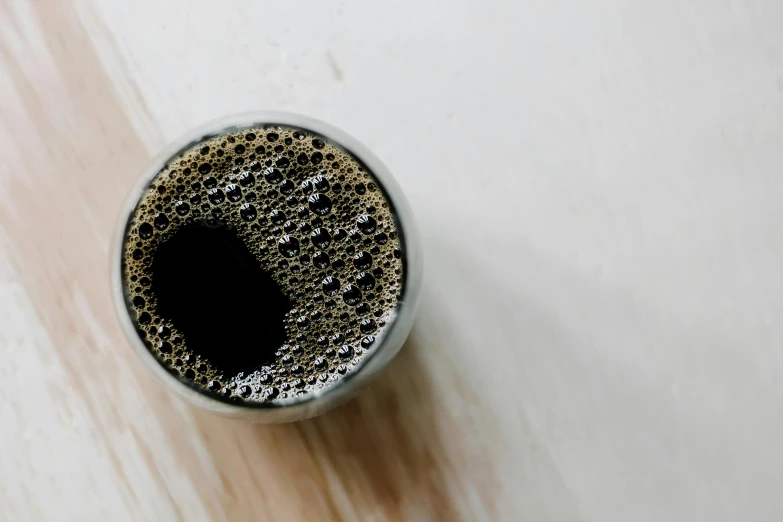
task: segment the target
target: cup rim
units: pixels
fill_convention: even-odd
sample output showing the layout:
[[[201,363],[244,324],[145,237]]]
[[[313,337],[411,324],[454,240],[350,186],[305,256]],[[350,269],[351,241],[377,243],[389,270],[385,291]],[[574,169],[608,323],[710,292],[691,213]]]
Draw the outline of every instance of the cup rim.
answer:
[[[311,417],[320,414],[346,400],[374,377],[396,354],[409,334],[420,296],[422,268],[422,257],[416,225],[409,203],[388,168],[368,149],[349,134],[321,120],[295,113],[275,111],[257,111],[231,115],[209,121],[186,133],[168,145],[152,159],[122,205],[110,245],[110,277],[112,297],[117,318],[127,340],[140,359],[162,385],[190,403],[221,415],[246,418],[260,422],[283,422]],[[361,161],[377,180],[393,208],[404,256],[402,298],[398,303],[391,322],[383,333],[376,338],[376,346],[347,374],[328,386],[311,391],[304,395],[256,404],[232,403],[205,394],[168,372],[137,334],[126,300],[122,272],[123,246],[130,218],[140,198],[159,172],[174,158],[195,144],[210,136],[250,127],[256,128],[275,125],[299,128],[321,135],[336,143]]]

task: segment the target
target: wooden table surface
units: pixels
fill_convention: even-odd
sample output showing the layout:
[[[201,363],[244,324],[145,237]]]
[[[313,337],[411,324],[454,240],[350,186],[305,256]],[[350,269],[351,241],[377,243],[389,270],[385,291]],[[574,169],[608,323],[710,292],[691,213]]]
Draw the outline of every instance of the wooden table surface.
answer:
[[[533,521],[773,521],[783,519],[783,104],[783,3],[778,0],[537,0],[484,2],[463,0],[336,1],[82,0],[0,0],[0,519],[5,521],[484,520]],[[152,154],[195,125],[226,114],[259,109],[290,110],[325,119],[359,138],[387,163],[412,201],[425,244],[425,287],[421,310],[410,340],[390,368],[357,399],[320,418],[290,425],[264,426],[226,420],[191,408],[164,392],[134,357],[115,321],[108,289],[108,244],[120,203]]]

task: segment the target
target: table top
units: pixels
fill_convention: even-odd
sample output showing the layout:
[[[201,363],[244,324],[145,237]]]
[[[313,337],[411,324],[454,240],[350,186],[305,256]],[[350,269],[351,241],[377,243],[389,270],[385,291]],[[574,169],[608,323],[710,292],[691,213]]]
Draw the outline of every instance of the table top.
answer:
[[[213,2],[202,0],[0,0],[0,520],[166,520],[209,521],[260,520],[769,521],[783,518],[783,323],[783,204],[783,3],[773,0],[691,1],[596,0],[459,1]],[[192,127],[225,114],[262,109],[300,112],[328,121],[360,139],[388,165],[412,203],[426,248],[422,307],[408,343],[386,372],[356,399],[326,416],[294,424],[266,426],[226,420],[195,409],[164,392],[124,342],[113,313],[108,286],[108,244],[121,202],[151,156]]]

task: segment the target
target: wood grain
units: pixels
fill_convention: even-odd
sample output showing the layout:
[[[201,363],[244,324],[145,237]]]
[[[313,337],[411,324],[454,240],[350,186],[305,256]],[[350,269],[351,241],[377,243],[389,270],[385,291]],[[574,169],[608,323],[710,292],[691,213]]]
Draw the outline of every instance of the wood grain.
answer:
[[[162,0],[0,0],[0,520],[307,520],[768,521],[783,518],[782,394],[783,208],[783,5],[773,0],[679,2],[534,0],[488,4],[462,0],[262,3]],[[170,140],[205,120],[239,110],[294,110],[327,120],[358,136],[388,164],[415,207],[425,245],[425,284],[422,308],[410,340],[388,370],[358,398],[324,417],[290,425],[258,426],[218,418],[185,405],[164,392],[134,358],[113,317],[108,287],[108,244],[120,203],[149,158]]]
[[[447,457],[448,448],[439,437],[429,376],[416,360],[420,347],[411,345],[383,378],[359,399],[330,416],[296,425],[261,427],[219,419],[173,403],[133,359],[115,323],[108,292],[107,245],[121,200],[149,157],[131,127],[112,86],[78,20],[67,4],[50,2],[21,7],[3,5],[3,21],[20,30],[25,23],[37,26],[41,34],[13,33],[3,42],[2,69],[9,73],[5,93],[15,101],[3,106],[4,146],[19,158],[4,168],[3,238],[13,262],[12,279],[23,283],[32,307],[30,322],[45,329],[49,342],[38,348],[64,370],[65,390],[52,390],[56,407],[67,410],[73,402],[83,406],[90,439],[100,459],[107,459],[111,469],[104,478],[120,490],[121,504],[67,514],[154,519],[162,514],[180,520],[330,519],[347,520],[424,518],[450,521],[461,518],[449,489],[449,477],[457,463]],[[159,513],[142,505],[150,494],[157,497]],[[15,508],[22,499],[9,497],[1,504]],[[152,487],[138,492],[139,480],[152,480]],[[185,505],[195,497],[204,511]],[[139,466],[147,467],[144,474],[128,473]],[[84,491],[77,493],[85,498],[98,492]],[[10,520],[22,513],[6,512]],[[46,512],[32,511],[33,519]],[[493,502],[488,491],[483,502]],[[68,472],[56,479],[69,480]],[[118,444],[132,447],[117,451]],[[44,61],[34,51],[49,56]]]

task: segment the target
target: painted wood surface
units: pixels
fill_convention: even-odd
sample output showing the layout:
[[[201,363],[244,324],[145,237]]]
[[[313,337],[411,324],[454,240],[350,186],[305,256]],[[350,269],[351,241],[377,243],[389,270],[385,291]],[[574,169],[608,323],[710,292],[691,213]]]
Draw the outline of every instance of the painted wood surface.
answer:
[[[783,3],[775,0],[446,1],[214,2],[203,0],[0,0],[0,521],[133,520],[241,521],[248,520],[770,521],[783,519],[783,272]],[[126,347],[114,318],[108,291],[108,243],[120,203],[151,155],[191,127],[228,113],[261,109],[290,110],[325,119],[358,137],[387,163],[411,199],[426,244],[423,309],[402,355],[360,397],[327,416],[291,425],[259,426],[224,420],[193,409],[163,392]]]

